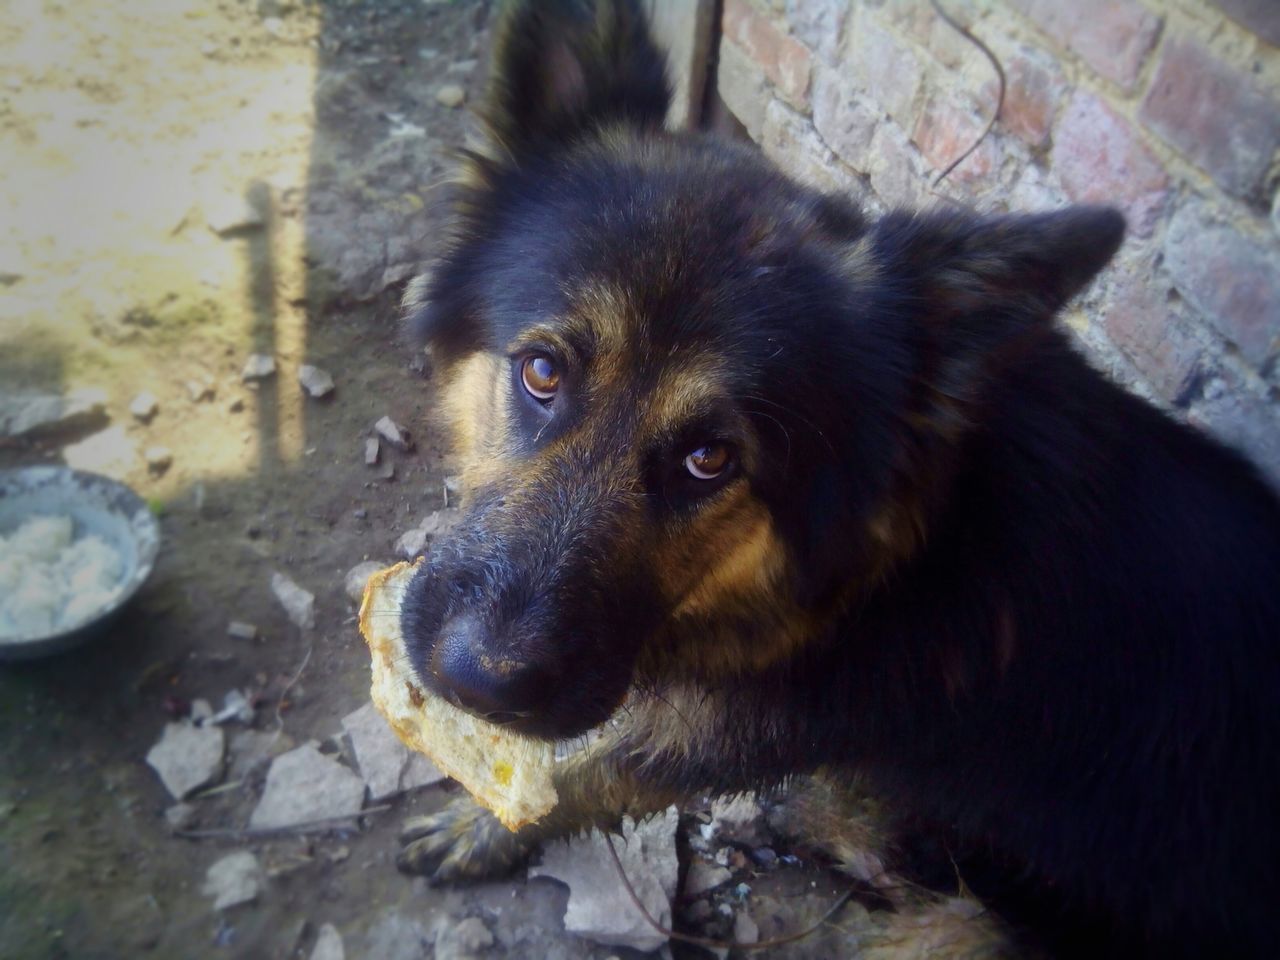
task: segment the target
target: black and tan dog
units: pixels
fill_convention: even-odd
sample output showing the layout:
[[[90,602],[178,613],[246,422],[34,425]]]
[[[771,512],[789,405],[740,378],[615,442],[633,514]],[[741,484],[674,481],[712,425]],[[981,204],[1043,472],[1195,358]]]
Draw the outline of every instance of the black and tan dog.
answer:
[[[510,8],[500,29],[484,146],[467,158],[453,246],[407,301],[413,324],[431,345],[472,493],[465,519],[415,580],[402,622],[422,681],[477,713],[543,738],[573,737],[618,713],[608,735],[562,770],[560,808],[545,822],[514,836],[465,800],[408,828],[401,866],[446,879],[481,876],[517,863],[539,839],[649,811],[700,791],[743,791],[822,770],[867,784],[889,810],[944,837],[959,861],[986,864],[1010,883],[989,893],[1057,952],[1245,955],[1270,948],[1280,878],[1280,504],[1247,462],[1112,385],[1074,352],[1053,315],[1104,266],[1122,239],[1121,216],[1103,208],[985,219],[953,211],[866,221],[848,202],[796,186],[748,147],[662,129],[668,100],[661,62],[630,3],[537,0]],[[811,801],[812,820],[851,864],[867,828]]]

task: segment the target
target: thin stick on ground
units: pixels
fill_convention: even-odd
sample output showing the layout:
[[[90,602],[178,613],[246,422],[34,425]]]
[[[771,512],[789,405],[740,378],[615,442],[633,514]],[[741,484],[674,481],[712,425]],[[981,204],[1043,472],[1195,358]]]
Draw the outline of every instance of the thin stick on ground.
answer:
[[[969,29],[951,17],[940,5],[939,0],[930,0],[935,12],[951,27],[962,35],[982,52],[990,62],[995,70],[998,80],[998,95],[995,109],[985,128],[973,143],[944,169],[933,182],[935,188],[957,167],[975,151],[988,136],[1001,114],[1005,98],[1007,82],[1004,70],[999,60],[987,45],[973,34]]]

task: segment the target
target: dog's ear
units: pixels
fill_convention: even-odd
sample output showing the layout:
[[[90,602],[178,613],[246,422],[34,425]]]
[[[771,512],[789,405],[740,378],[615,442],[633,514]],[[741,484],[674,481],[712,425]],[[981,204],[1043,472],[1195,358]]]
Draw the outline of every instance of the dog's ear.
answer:
[[[517,161],[528,153],[568,142],[582,133],[605,124],[620,123],[654,129],[662,126],[671,97],[663,59],[651,39],[637,0],[513,0],[504,11],[497,30],[491,86],[483,113],[491,139],[491,159]]]
[[[896,305],[929,328],[934,344],[944,356],[959,364],[974,365],[1015,344],[1025,335],[1048,325],[1057,311],[1083,288],[1110,260],[1123,238],[1125,222],[1118,210],[1101,207],[1074,207],[1051,213],[980,218],[956,212],[919,215],[893,214],[881,221],[875,232],[876,259],[899,298],[906,292],[908,301]]]

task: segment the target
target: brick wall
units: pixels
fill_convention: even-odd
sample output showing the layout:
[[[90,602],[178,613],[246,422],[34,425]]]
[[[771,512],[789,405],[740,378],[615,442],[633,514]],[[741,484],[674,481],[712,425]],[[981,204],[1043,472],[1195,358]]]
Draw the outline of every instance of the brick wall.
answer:
[[[959,201],[989,212],[1047,210],[1073,202],[1108,202],[1125,210],[1131,229],[1119,257],[1063,318],[1098,366],[1138,392],[1245,451],[1280,482],[1280,0],[942,0],[945,9],[987,43],[1002,61],[1009,81],[1004,110],[991,136],[935,190],[933,180],[979,134],[995,105],[995,72],[980,51],[936,16],[928,0],[723,0],[715,80],[719,99],[767,153],[798,178],[825,189],[852,192],[871,212]]]

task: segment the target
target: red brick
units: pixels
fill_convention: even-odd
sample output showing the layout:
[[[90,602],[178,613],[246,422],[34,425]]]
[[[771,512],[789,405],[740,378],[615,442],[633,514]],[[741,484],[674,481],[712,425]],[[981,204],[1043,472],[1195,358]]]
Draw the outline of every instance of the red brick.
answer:
[[[1129,90],[1135,86],[1139,73],[1159,34],[1162,20],[1136,0],[1008,0],[1011,6],[1021,11],[1056,43],[1077,54],[1100,75]]]
[[[982,55],[970,41],[939,17],[928,0],[888,0],[884,9],[888,21],[927,48],[939,62],[951,69],[956,69],[967,62],[981,59]],[[959,23],[970,26],[977,20],[979,11],[978,0],[948,0],[946,5],[949,15]]]
[[[1207,171],[1219,185],[1233,194],[1250,199],[1260,199],[1259,193],[1274,151],[1280,146],[1280,102],[1262,92],[1247,74],[1218,59],[1198,43],[1182,38],[1170,38],[1165,45],[1155,78],[1140,110],[1140,118],[1156,133]]]
[[[874,102],[903,125],[907,126],[915,120],[916,102],[924,71],[919,59],[911,49],[901,42],[888,30],[864,18],[850,38],[844,62],[862,88]]]
[[[782,95],[797,108],[807,109],[811,67],[810,50],[797,40],[783,33],[766,17],[744,0],[725,0],[722,23],[723,36],[733,41],[760,67]]]
[[[1280,46],[1280,5],[1274,0],[1213,0],[1214,4],[1234,20],[1274,46]]]
[[[1177,287],[1219,333],[1238,347],[1242,359],[1262,369],[1280,348],[1280,246],[1260,246],[1226,225],[1216,222],[1199,206],[1185,206],[1171,220],[1164,244],[1165,263]]]
[[[1198,381],[1202,351],[1200,345],[1182,329],[1164,290],[1151,279],[1150,268],[1139,275],[1126,278],[1102,313],[1102,322],[1108,336],[1166,401],[1179,405],[1186,402],[1189,393]]]
[[[935,92],[929,99],[915,127],[913,139],[935,171],[939,172],[953,162],[976,142],[987,124],[987,119]],[[994,167],[994,148],[991,140],[985,140],[949,174],[948,181],[963,183],[983,180],[990,175]]]
[[[1053,61],[1042,53],[1025,48],[1009,56],[1004,62],[1007,82],[1004,102],[998,125],[1033,147],[1043,147],[1048,141],[1056,109],[1061,99],[1064,84],[1061,72]],[[983,98],[994,104],[998,91],[997,81],[993,78],[983,89]]]
[[[1169,179],[1156,158],[1140,139],[1129,122],[1098,97],[1078,90],[1059,120],[1052,155],[1053,166],[1068,195],[1075,201],[1118,205],[1125,212],[1131,231],[1140,236],[1149,235],[1169,196]]]
[[[828,63],[834,63],[838,57],[844,26],[849,10],[848,0],[786,0],[786,16],[794,35]]]

